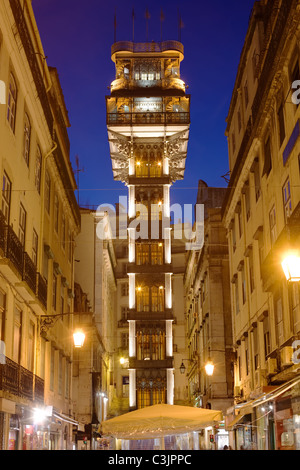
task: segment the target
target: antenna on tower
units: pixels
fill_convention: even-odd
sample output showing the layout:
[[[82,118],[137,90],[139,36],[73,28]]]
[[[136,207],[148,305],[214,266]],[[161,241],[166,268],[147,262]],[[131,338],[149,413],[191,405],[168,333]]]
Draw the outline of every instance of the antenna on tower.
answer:
[[[183,27],[184,26],[181,15],[178,9],[178,39],[180,43],[181,41],[181,30]]]
[[[148,42],[148,21],[150,18],[151,17],[149,13],[148,8],[146,8],[145,16],[146,20],[146,42]]]
[[[134,28],[135,16],[134,7],[132,10],[132,42],[134,42]]]
[[[162,43],[162,36],[163,38],[162,30],[163,30],[162,26],[163,22],[165,19],[165,17],[162,9],[161,8],[160,17],[160,39]]]
[[[116,41],[116,37],[117,23],[116,14],[116,10],[115,8],[114,19],[114,44]]]
[[[79,168],[79,157],[80,156],[76,155],[75,160],[76,166],[76,170],[74,172],[77,176],[77,202],[79,206],[79,173],[84,171],[84,168],[80,169]]]

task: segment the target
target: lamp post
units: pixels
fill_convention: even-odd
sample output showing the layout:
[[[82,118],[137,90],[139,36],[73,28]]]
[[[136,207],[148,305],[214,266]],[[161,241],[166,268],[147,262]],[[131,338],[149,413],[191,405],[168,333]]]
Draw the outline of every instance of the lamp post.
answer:
[[[45,334],[48,330],[48,329],[53,327],[58,319],[63,316],[70,315],[76,315],[87,314],[91,312],[66,312],[64,313],[57,314],[51,315],[41,315],[39,316],[40,322],[40,331],[41,335]],[[82,328],[76,328],[73,334],[74,347],[76,348],[80,348],[83,346],[85,339],[85,334]]]
[[[298,253],[294,252],[290,252],[288,253],[287,253],[283,260],[281,264],[286,278],[288,282],[299,282],[300,280],[300,257]]]

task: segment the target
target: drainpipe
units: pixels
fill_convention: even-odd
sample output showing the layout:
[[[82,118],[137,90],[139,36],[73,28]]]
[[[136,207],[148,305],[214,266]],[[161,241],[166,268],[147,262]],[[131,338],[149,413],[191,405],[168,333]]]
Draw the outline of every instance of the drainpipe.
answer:
[[[43,242],[42,244],[43,239],[44,217],[45,212],[44,201],[44,186],[45,178],[46,164],[47,160],[53,153],[56,149],[57,147],[57,143],[53,141],[53,146],[49,152],[45,155],[42,161],[42,167],[41,184],[41,188],[40,192],[41,196],[41,213],[40,234],[40,238],[41,242],[39,248],[39,265],[41,269],[42,252]]]

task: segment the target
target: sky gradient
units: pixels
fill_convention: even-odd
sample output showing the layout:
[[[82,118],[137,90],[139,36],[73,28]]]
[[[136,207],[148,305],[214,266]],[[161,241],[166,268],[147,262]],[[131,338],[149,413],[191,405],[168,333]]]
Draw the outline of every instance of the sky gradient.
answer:
[[[75,170],[75,156],[79,156],[79,189],[79,201],[81,205],[116,204],[120,195],[127,195],[123,184],[113,181],[106,126],[105,96],[109,94],[109,86],[114,78],[115,70],[110,57],[111,46],[114,41],[114,15],[116,10],[117,27],[116,40],[132,40],[132,8],[135,12],[135,42],[146,42],[146,27],[145,12],[147,7],[151,16],[149,23],[149,41],[160,41],[160,10],[164,12],[163,40],[178,39],[178,11],[182,19],[181,40],[185,49],[185,58],[181,65],[181,77],[189,86],[187,93],[191,94],[191,124],[185,178],[174,185],[171,190],[171,203],[195,204],[199,178],[206,181],[209,186],[225,187],[226,183],[222,176],[228,172],[228,159],[227,140],[224,134],[226,126],[225,120],[227,116],[238,65],[254,0],[216,0],[209,2],[201,0],[181,0],[176,3],[172,0],[126,2],[119,0],[112,2],[100,0],[31,0],[48,65],[57,67],[71,123],[69,131],[71,147],[71,163]]]

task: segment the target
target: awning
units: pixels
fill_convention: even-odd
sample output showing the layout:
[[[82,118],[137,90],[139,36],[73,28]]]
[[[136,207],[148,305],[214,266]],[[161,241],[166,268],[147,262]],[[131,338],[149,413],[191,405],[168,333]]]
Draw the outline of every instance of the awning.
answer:
[[[221,411],[185,406],[161,404],[162,405],[155,405],[133,411],[109,420],[103,422],[101,428],[102,435],[123,439],[151,439],[161,437],[168,435],[181,434],[200,430],[208,426],[212,426],[223,420],[223,415]]]
[[[241,405],[236,406],[236,411],[238,411],[237,415],[226,427],[227,430],[232,430],[235,425],[246,415],[252,413],[253,409],[268,402],[269,401],[273,400],[279,396],[283,394],[296,385],[300,382],[300,377],[295,378],[288,382],[279,386],[270,392],[268,393],[264,393],[257,398],[245,403]]]
[[[78,421],[76,421],[68,416],[61,414],[58,413],[54,411],[53,412],[52,416],[60,420],[74,425],[77,426],[79,425]]]

